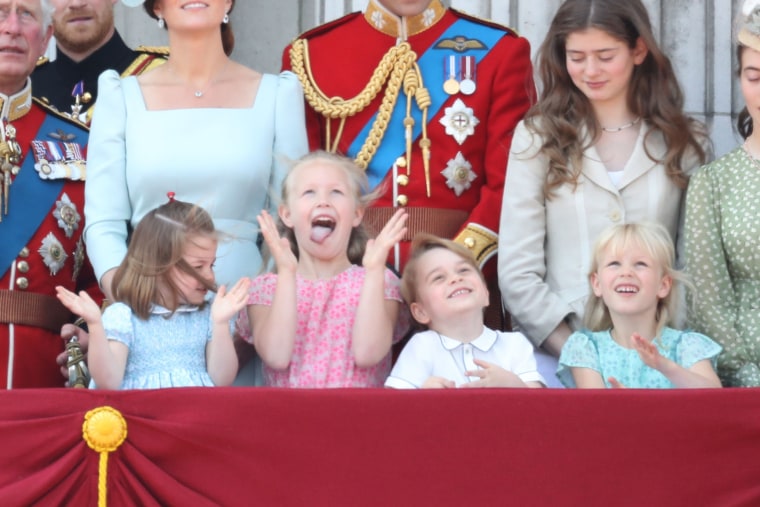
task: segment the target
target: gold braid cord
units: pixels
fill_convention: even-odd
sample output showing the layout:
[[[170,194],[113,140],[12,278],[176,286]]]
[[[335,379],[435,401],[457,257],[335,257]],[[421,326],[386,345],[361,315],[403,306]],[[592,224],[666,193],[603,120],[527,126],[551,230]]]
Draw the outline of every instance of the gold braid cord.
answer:
[[[309,57],[307,40],[299,39],[293,43],[290,51],[291,67],[301,82],[306,100],[313,109],[325,117],[327,137],[325,148],[329,151],[335,151],[343,131],[345,120],[363,110],[374,100],[385,85],[385,92],[378,113],[369,134],[356,158],[356,163],[365,170],[374,156],[385,134],[393,110],[404,82],[408,80],[407,72],[411,71],[417,74],[420,87],[422,79],[416,64],[417,55],[406,41],[393,47],[384,55],[368,83],[360,93],[351,99],[344,99],[340,97],[327,97],[317,84],[313,76]],[[340,126],[333,141],[331,134],[330,125],[332,119],[340,119]],[[406,93],[411,93],[407,86]],[[408,111],[407,118],[411,118]]]

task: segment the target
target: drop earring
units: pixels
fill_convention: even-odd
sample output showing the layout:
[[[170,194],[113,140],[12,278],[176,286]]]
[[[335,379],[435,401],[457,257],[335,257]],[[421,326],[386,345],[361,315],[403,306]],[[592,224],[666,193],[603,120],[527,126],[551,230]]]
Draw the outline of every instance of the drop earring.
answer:
[[[227,24],[229,23],[230,19],[228,13],[225,13],[224,17],[223,18],[222,23]]]
[[[159,16],[158,15],[158,19],[157,24],[159,29],[163,29],[165,26],[165,22],[163,17]]]

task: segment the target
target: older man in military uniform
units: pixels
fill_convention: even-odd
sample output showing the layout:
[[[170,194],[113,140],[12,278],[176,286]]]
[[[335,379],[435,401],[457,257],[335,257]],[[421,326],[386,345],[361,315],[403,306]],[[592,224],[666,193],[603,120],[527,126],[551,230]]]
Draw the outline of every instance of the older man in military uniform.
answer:
[[[502,193],[513,130],[530,105],[534,93],[529,43],[509,29],[445,7],[440,0],[370,0],[364,12],[351,14],[301,35],[285,52],[282,65],[293,70],[301,80],[308,104],[307,119],[311,147],[349,154],[366,170],[373,187],[383,186],[386,191],[364,218],[371,228],[379,228],[399,206],[409,211],[409,233],[391,259],[397,269],[402,269],[413,234],[424,231],[461,242],[470,249],[491,281],[492,306],[487,323],[493,327],[504,327],[496,278],[495,254]]]
[[[139,47],[136,51],[128,48],[114,27],[114,6],[119,0],[51,0],[54,6],[53,25],[57,54],[54,61],[43,59],[32,75],[35,97],[42,98],[62,112],[79,116],[88,124],[91,117],[91,106],[97,96],[97,81],[100,74],[107,69],[115,69],[123,75],[136,75],[163,62],[166,55],[166,49]]]
[[[85,166],[87,131],[84,126],[60,114],[33,98],[30,77],[39,57],[43,54],[52,33],[50,0],[0,0],[0,45],[15,51],[0,51],[0,206],[0,353],[0,384],[7,388],[63,386],[63,381],[55,357],[65,348],[59,333],[63,324],[74,319],[55,297],[55,286],[60,285],[75,291],[86,287],[94,297],[100,298],[95,279],[85,258],[82,240]]]

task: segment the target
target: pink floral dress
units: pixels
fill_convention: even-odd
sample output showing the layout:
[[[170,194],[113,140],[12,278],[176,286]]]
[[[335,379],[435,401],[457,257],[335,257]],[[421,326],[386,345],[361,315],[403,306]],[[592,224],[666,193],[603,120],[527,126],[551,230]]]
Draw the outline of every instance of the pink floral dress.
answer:
[[[294,349],[289,367],[284,370],[275,370],[264,364],[264,377],[266,386],[312,388],[339,387],[381,387],[390,372],[391,362],[391,352],[375,366],[368,368],[356,367],[351,349],[354,320],[365,275],[365,268],[354,265],[332,278],[313,280],[297,276],[297,307],[298,319]],[[247,301],[249,305],[272,305],[278,275],[269,273],[254,278]],[[387,269],[385,275],[385,298],[403,303],[400,293],[398,277]],[[238,331],[242,338],[252,343],[250,324],[244,309],[238,320]],[[399,318],[394,330],[393,342],[400,340],[406,329],[404,323],[407,319]],[[399,315],[406,315],[405,310],[400,310]]]

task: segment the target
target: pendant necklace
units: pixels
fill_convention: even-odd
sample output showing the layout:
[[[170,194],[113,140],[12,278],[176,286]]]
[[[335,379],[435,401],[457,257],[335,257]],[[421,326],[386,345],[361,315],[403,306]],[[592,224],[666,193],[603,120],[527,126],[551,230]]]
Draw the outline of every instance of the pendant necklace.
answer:
[[[630,122],[625,124],[618,127],[606,127],[602,126],[601,129],[606,132],[613,133],[619,132],[623,130],[627,129],[635,125],[639,122],[640,118],[641,117],[637,117]]]
[[[227,67],[229,60],[226,60],[223,66],[214,74],[207,80],[203,87],[195,89],[193,93],[196,98],[200,99],[204,97],[206,93],[214,83],[218,82],[220,77],[222,76]],[[186,83],[185,86],[192,87],[192,83]],[[172,68],[172,73],[176,74]]]

